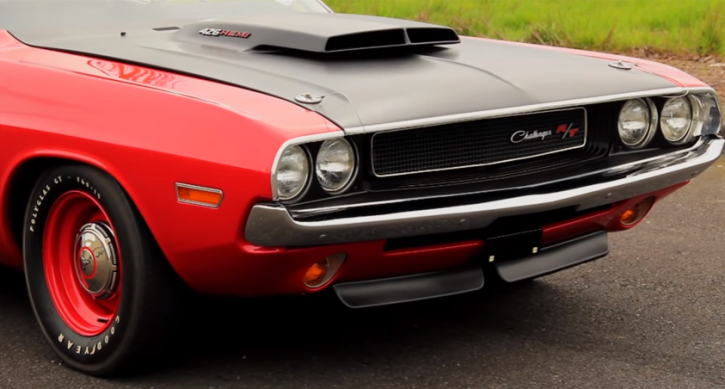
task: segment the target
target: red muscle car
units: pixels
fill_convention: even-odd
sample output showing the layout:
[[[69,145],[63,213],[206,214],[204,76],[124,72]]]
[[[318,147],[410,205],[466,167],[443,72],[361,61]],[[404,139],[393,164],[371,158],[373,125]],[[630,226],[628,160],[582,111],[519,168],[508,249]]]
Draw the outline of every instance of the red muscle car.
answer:
[[[227,297],[330,292],[349,308],[361,308],[421,300],[480,290],[485,283],[527,281],[608,255],[608,233],[635,227],[656,203],[708,168],[723,153],[722,110],[714,89],[688,74],[655,62],[607,54],[460,36],[449,27],[398,19],[334,13],[318,0],[256,1],[0,0],[0,264],[25,271],[33,311],[50,346],[72,368],[96,376],[126,373],[151,360],[179,312],[182,290]]]

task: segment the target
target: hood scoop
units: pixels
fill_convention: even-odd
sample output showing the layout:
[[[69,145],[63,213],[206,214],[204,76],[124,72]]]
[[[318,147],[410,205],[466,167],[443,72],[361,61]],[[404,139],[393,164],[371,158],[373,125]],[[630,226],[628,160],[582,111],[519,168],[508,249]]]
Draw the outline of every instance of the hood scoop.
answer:
[[[298,14],[280,14],[258,15],[230,20],[219,19],[207,20],[186,25],[175,33],[178,40],[237,50],[277,50],[282,49],[313,53],[335,53],[367,50],[431,46],[461,43],[460,38],[454,30],[448,27],[425,23],[399,19],[362,15],[339,14],[296,13]]]

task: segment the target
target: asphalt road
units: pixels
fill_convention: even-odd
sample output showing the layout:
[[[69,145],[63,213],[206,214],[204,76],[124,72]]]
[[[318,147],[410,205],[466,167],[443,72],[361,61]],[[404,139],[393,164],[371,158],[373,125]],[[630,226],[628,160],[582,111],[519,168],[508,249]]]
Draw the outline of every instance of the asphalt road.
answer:
[[[20,389],[83,388],[281,388],[597,388],[677,389],[725,388],[725,157],[702,176],[658,205],[646,222],[632,231],[611,235],[612,251],[610,257],[539,280],[525,287],[381,309],[348,311],[326,300],[288,299],[249,303],[219,301],[191,310],[198,326],[178,341],[183,360],[176,367],[133,379],[112,381],[90,378],[68,370],[51,353],[35,324],[20,276],[0,275],[0,388]]]

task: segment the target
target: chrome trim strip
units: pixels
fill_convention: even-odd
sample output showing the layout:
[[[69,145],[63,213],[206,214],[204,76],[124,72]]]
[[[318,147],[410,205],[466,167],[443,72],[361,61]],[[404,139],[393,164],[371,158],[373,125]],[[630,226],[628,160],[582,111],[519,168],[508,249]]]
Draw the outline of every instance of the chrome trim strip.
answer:
[[[404,176],[427,173],[456,170],[468,168],[489,166],[518,161],[559,153],[572,150],[584,148],[587,143],[589,133],[588,120],[588,110],[584,107],[569,108],[554,110],[532,113],[524,113],[504,116],[507,117],[513,117],[547,113],[580,110],[584,111],[584,139],[582,144],[564,149],[537,154],[524,157],[515,158],[489,163],[460,166],[447,168],[423,170],[410,172],[391,174],[380,175],[375,170],[374,161],[371,161],[372,172],[376,177],[381,178]],[[374,159],[374,138],[382,133],[378,132],[372,135],[370,143],[370,153],[372,159]],[[386,133],[409,131],[413,129],[403,129],[388,131],[384,132]]]
[[[326,9],[328,12],[329,13],[334,13],[334,10],[325,3],[324,2],[323,0],[316,0],[316,1],[321,7]]]
[[[177,199],[180,203],[196,205],[211,208],[219,208],[224,199],[224,195],[222,190],[213,188],[206,187],[195,185],[176,182],[175,184]],[[179,188],[193,189],[212,193],[216,193],[220,195],[220,199],[218,205],[209,205],[211,204],[196,201],[181,199],[179,192]]]
[[[652,141],[656,134],[657,130],[659,127],[659,112],[656,106],[651,98],[646,98],[646,101],[650,109],[651,118],[650,125],[650,133],[647,138],[646,143],[648,146]]]
[[[612,203],[666,188],[696,177],[717,160],[723,152],[725,141],[721,138],[709,138],[698,148],[685,153],[677,152],[666,155],[641,166],[625,178],[564,191],[523,196],[501,200],[475,204],[361,217],[342,218],[322,221],[302,222],[293,219],[285,207],[273,204],[258,204],[251,209],[245,228],[246,241],[256,245],[277,247],[290,246],[309,246],[337,244],[459,231],[486,227],[497,218],[556,209],[571,206],[584,210]],[[612,172],[621,171],[621,167],[613,167]]]
[[[694,94],[687,95],[691,108],[691,112],[692,118],[690,126],[688,133],[685,137],[690,139],[690,140],[694,137],[702,135],[702,130],[704,126],[704,122],[700,120],[701,111],[703,110],[702,105],[701,99]]]
[[[436,117],[423,118],[397,122],[384,123],[375,125],[344,128],[347,135],[368,133],[425,127],[467,121],[529,113],[569,107],[637,98],[686,93],[690,90],[694,91],[699,89],[693,88],[672,87],[645,91],[592,97],[546,103],[496,109]]]

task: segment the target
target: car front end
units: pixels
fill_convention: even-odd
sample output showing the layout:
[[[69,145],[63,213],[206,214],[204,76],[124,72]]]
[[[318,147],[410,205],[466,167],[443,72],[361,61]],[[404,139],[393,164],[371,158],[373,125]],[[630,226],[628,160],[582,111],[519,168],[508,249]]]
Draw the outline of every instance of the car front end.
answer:
[[[139,24],[119,35],[112,14],[99,4],[92,35],[59,24],[52,35],[14,25],[13,38],[49,53],[65,52],[89,58],[71,70],[143,85],[150,79],[132,74],[158,74],[152,88],[171,93],[153,96],[146,89],[104,84],[105,91],[138,115],[116,119],[119,153],[84,154],[109,172],[129,192],[170,264],[186,283],[203,294],[253,295],[318,292],[332,287],[349,306],[370,306],[443,296],[482,288],[487,277],[512,282],[531,279],[608,255],[607,233],[635,227],[656,203],[710,166],[723,152],[721,105],[713,89],[683,72],[650,62],[605,54],[465,37],[446,27],[406,20],[322,12],[293,12],[274,3],[256,4],[234,18],[200,19],[188,7],[186,19],[145,19],[147,6],[125,4],[123,10]],[[138,117],[164,117],[171,134],[156,131]],[[145,168],[124,163],[130,157],[158,161]],[[94,79],[76,80],[76,90],[96,90]],[[176,203],[158,195],[173,185]],[[77,147],[88,140],[71,138],[62,148]],[[211,12],[211,6],[197,4],[199,11]],[[91,109],[99,113],[112,107],[104,106]]]
[[[429,299],[475,291],[491,283],[518,283],[608,256],[610,233],[637,227],[657,203],[699,175],[723,155],[722,106],[713,88],[676,69],[642,60],[613,55],[458,36],[452,28],[405,20],[329,13],[317,0],[212,2],[46,2],[42,7],[19,0],[2,2],[0,29],[1,110],[0,203],[4,204],[0,238],[0,263],[24,270],[31,303],[46,340],[67,365],[100,377],[138,368],[166,348],[140,349],[145,345],[179,341],[185,311],[180,297],[187,287],[203,294],[250,296],[334,292],[347,307],[362,308]]]
[[[442,118],[435,124],[402,123],[354,133],[330,133],[287,141],[280,150],[272,170],[271,185],[276,201],[255,204],[245,222],[245,238],[249,243],[264,247],[287,247],[300,253],[313,249],[318,258],[297,281],[312,291],[332,287],[348,306],[361,307],[428,298],[480,289],[484,284],[483,268],[490,266],[503,281],[514,282],[546,275],[608,255],[607,233],[633,228],[643,220],[654,204],[693,179],[721,156],[724,141],[719,135],[722,118],[717,94],[710,88],[675,88],[630,96],[606,96],[590,101],[563,102],[547,107],[527,107]]]

